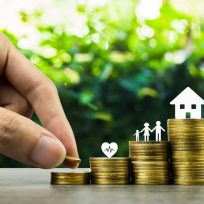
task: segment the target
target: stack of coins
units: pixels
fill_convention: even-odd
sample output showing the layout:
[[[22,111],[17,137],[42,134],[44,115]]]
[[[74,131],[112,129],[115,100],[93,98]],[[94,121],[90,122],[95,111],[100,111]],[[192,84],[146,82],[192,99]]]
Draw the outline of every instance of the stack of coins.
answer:
[[[56,185],[77,185],[90,184],[90,172],[52,172],[51,175],[51,184]]]
[[[131,176],[131,180],[133,184],[147,184],[151,185],[156,184],[165,184],[163,185],[169,184],[169,143],[166,141],[158,142],[152,141],[148,142],[144,142],[130,141],[129,144],[129,154],[131,161],[131,169],[132,167]]]
[[[204,185],[204,119],[168,119],[168,135],[171,146],[171,158],[173,178],[173,183],[183,185]]]
[[[115,157],[111,158],[99,157],[94,157],[90,158],[90,165],[92,174],[91,177],[91,184],[108,185],[118,185],[129,184],[129,158],[127,157]]]

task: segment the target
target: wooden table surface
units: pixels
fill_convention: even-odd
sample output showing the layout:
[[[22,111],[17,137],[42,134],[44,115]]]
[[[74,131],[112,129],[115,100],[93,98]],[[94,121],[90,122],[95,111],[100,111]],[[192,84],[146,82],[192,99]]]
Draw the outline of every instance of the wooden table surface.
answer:
[[[64,171],[67,169],[56,169],[52,170],[32,169],[31,168],[23,169],[9,168],[11,169],[2,168],[0,171],[0,204],[61,204],[68,203],[79,204],[118,204],[139,203],[141,204],[146,203],[150,204],[154,203],[159,204],[191,204],[204,203],[204,186],[177,186],[173,185],[165,186],[142,186],[136,185],[114,186],[85,185],[83,186],[54,186],[49,184],[50,180],[50,171]]]

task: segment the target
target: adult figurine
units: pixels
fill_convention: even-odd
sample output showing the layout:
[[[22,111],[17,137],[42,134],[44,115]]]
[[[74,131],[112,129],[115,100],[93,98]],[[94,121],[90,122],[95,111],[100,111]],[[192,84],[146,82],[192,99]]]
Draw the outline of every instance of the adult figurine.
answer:
[[[144,141],[149,141],[149,138],[151,129],[149,127],[149,123],[145,123],[144,126],[143,130],[139,131],[141,132],[145,132],[144,133],[143,137],[144,135]]]
[[[134,135],[136,139],[136,141],[139,141],[139,132],[140,134],[139,130],[136,130],[135,134]]]
[[[151,131],[152,133],[155,129],[155,140],[157,141],[161,141],[161,131],[165,131],[164,132],[166,131],[162,128],[161,123],[162,122],[158,121],[157,120],[156,125]]]

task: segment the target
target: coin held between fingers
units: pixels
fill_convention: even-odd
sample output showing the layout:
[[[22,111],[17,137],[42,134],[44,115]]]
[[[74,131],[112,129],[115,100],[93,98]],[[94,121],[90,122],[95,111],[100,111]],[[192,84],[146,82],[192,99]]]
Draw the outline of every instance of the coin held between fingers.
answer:
[[[64,162],[63,161],[64,165],[65,165],[71,168],[77,168],[79,165],[81,161],[81,159],[77,157],[67,156],[66,155]]]

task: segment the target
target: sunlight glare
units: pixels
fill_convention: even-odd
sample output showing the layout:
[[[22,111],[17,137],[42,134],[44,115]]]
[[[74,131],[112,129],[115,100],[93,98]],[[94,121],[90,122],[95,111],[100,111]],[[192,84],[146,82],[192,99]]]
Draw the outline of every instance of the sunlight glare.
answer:
[[[162,5],[162,0],[140,0],[140,1],[137,7],[136,6],[136,10],[135,12],[138,17],[141,21],[146,19],[151,20],[158,18],[160,15],[160,9]]]

